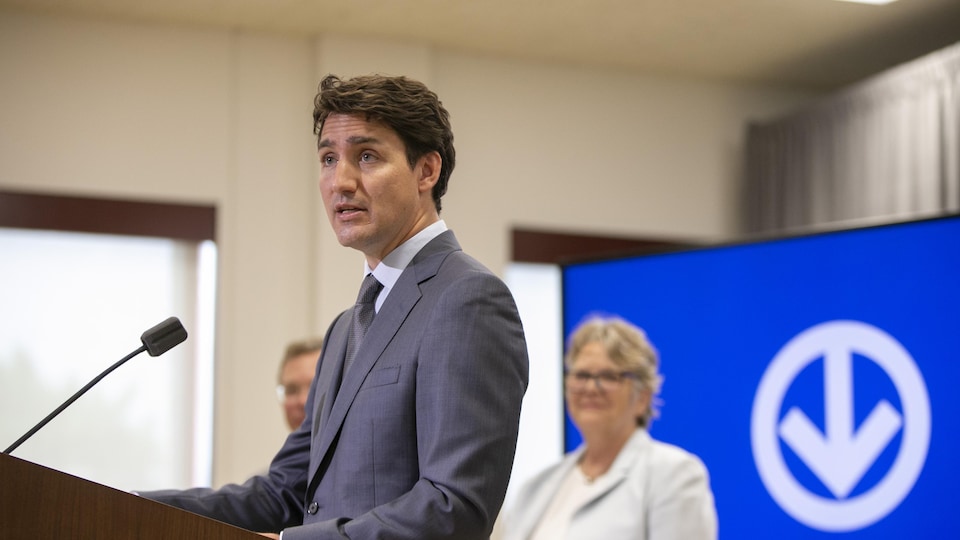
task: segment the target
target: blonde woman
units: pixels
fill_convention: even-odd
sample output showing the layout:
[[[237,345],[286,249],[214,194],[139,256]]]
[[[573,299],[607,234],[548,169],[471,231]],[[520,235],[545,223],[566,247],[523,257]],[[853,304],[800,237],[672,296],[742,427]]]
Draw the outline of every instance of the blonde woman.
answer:
[[[656,411],[653,404],[660,387],[657,354],[641,329],[621,319],[595,317],[577,327],[570,337],[565,362],[565,397],[571,418],[583,436],[584,443],[561,461],[534,477],[521,488],[510,511],[506,515],[504,532],[507,540],[581,539],[710,540],[717,538],[717,517],[706,468],[699,458],[678,447],[653,440],[647,431]]]

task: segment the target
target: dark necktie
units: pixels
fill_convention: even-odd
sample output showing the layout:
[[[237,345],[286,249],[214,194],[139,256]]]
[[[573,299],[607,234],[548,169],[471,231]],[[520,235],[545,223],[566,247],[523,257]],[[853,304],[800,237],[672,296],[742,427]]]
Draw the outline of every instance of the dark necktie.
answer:
[[[349,333],[343,372],[343,377],[345,378],[361,342],[374,319],[376,298],[382,288],[381,284],[372,274],[368,274],[364,279],[361,286],[353,313],[353,321]]]

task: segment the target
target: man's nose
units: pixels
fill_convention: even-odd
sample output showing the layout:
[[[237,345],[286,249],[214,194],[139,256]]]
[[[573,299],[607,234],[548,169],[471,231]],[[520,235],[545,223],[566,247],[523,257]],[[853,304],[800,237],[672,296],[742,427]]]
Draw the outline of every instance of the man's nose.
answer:
[[[350,160],[339,160],[333,172],[333,187],[336,192],[351,192],[356,191],[359,181],[359,168],[356,163],[351,163]]]

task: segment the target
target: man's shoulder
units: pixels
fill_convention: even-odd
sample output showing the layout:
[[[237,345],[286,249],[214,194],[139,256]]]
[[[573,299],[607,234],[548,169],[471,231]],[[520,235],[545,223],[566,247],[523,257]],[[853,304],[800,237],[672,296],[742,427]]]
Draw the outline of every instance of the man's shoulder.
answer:
[[[432,274],[440,274],[457,276],[475,273],[493,277],[500,281],[491,270],[478,260],[463,250],[452,231],[447,230],[430,241],[417,255],[411,263],[422,277],[428,277]]]

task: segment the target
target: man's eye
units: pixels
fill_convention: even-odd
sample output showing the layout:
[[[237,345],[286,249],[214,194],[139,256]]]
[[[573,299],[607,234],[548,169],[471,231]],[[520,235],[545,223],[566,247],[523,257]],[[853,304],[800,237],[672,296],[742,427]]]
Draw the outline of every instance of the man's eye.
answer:
[[[325,165],[329,165],[333,163],[335,161],[332,155],[326,154],[328,155],[321,156],[320,160],[321,164]]]
[[[367,163],[371,162],[375,160],[375,156],[371,153],[369,152],[365,152],[361,154],[360,159],[361,162]]]

